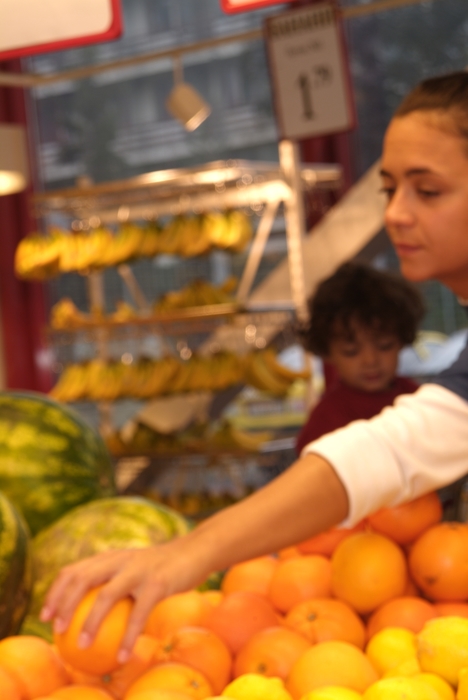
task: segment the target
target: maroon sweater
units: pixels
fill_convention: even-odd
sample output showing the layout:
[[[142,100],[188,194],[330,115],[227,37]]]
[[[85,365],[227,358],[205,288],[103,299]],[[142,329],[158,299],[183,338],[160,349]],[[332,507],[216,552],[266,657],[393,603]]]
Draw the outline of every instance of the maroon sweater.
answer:
[[[396,397],[401,394],[413,393],[419,387],[413,380],[402,377],[396,377],[391,387],[387,390],[371,393],[358,390],[350,387],[339,381],[333,384],[323,395],[311,412],[309,417],[299,433],[296,443],[296,451],[298,455],[307,444],[327,433],[339,428],[343,427],[352,421],[360,419],[368,419],[378,414],[385,407],[391,405]]]

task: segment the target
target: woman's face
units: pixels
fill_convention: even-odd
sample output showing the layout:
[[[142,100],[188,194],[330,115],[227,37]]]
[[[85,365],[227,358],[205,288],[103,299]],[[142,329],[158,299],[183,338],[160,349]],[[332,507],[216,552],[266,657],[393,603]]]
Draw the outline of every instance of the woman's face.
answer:
[[[381,170],[384,191],[389,195],[385,218],[386,228],[399,258],[402,272],[407,279],[414,281],[437,279],[455,292],[459,296],[468,297],[468,155],[468,144],[466,140],[447,130],[443,130],[436,113],[415,112],[392,120],[385,136]]]

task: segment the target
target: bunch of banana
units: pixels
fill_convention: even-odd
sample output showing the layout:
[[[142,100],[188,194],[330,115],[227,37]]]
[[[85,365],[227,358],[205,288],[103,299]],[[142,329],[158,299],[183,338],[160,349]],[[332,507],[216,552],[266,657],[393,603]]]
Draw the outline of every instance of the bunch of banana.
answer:
[[[56,233],[48,237],[35,233],[27,236],[20,242],[16,249],[14,263],[16,275],[22,279],[37,280],[44,280],[59,273],[59,262],[61,251],[61,237]]]
[[[73,329],[88,324],[91,319],[89,315],[79,311],[76,306],[70,298],[64,297],[55,304],[51,309],[50,322],[51,327],[56,330]]]
[[[143,230],[143,235],[140,244],[139,254],[143,257],[153,257],[160,253],[160,248],[161,226],[155,221],[146,224]]]
[[[273,433],[266,431],[252,433],[235,428],[229,420],[222,420],[215,430],[207,434],[207,446],[223,450],[236,450],[240,449],[249,452],[258,452],[264,443],[273,439]]]
[[[229,277],[224,284],[218,287],[204,280],[196,280],[180,290],[171,291],[162,296],[153,306],[153,310],[158,313],[179,309],[233,302],[232,291],[237,284],[237,278],[233,277]]]
[[[203,217],[199,215],[197,216],[189,216],[183,217],[182,236],[182,241],[180,251],[180,255],[187,257],[191,257],[205,254],[209,252],[212,246],[211,240],[206,229],[203,225]]]
[[[252,238],[252,226],[250,218],[244,213],[238,210],[230,210],[226,212],[213,212],[205,214],[204,219],[204,226],[207,227],[212,246],[236,252],[242,251]]]
[[[284,396],[288,391],[294,381],[300,378],[308,378],[309,372],[296,372],[285,367],[278,362],[274,353],[271,349],[265,349],[267,350],[255,352],[247,356],[247,360],[246,377],[247,383],[262,391],[278,396]]]
[[[50,392],[51,397],[58,401],[65,402],[74,402],[86,397],[88,392],[88,376],[86,364],[74,364],[66,367],[56,384]]]
[[[133,223],[125,223],[120,225],[118,232],[111,239],[110,245],[104,250],[100,258],[94,262],[95,266],[111,266],[118,265],[134,258],[140,256],[140,247],[144,238],[145,230],[141,227]]]
[[[112,322],[119,323],[129,321],[138,317],[136,312],[134,308],[129,304],[125,301],[119,300],[116,304],[116,311],[108,316],[108,320]]]

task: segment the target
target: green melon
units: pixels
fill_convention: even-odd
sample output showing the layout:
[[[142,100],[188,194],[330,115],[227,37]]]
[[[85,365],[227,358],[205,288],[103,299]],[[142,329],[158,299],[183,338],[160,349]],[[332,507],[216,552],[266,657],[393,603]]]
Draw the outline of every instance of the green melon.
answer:
[[[19,630],[28,607],[32,586],[30,536],[27,526],[22,517],[6,496],[0,493],[0,638],[2,638],[16,634]]]
[[[0,488],[23,515],[33,535],[56,520],[73,507],[91,500],[115,494],[113,466],[104,441],[76,412],[38,393],[28,392],[0,392]]]
[[[32,548],[33,553],[34,588],[29,613],[35,617],[41,609],[47,590],[63,566],[87,557],[110,549],[129,548],[141,548],[163,543],[173,538],[188,533],[192,527],[188,520],[173,510],[138,496],[117,496],[112,498],[102,499],[74,508],[53,524],[39,533],[33,540]]]

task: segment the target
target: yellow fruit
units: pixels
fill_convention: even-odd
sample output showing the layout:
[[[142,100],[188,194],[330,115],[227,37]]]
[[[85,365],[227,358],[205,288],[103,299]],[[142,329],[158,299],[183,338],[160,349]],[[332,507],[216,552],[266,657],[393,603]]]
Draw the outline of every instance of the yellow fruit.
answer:
[[[459,672],[463,668],[468,666],[468,619],[456,616],[448,616],[428,620],[423,629],[416,637],[417,655],[421,668],[425,672],[434,673],[440,676],[453,686],[457,686]]]
[[[459,673],[457,694],[456,699],[459,700],[468,700],[468,668],[462,668]]]
[[[392,627],[383,629],[374,635],[368,643],[365,652],[368,657],[378,672],[382,675],[388,672],[393,668],[413,659],[416,660],[416,634],[407,629]]]
[[[282,680],[276,677],[271,678],[258,674],[251,673],[240,676],[225,687],[221,695],[234,700],[293,700],[287,691]]]
[[[300,700],[361,700],[363,695],[353,690],[339,686],[327,686],[310,692],[303,696]]]
[[[362,696],[362,700],[441,700],[436,690],[426,683],[413,677],[394,677],[390,678],[381,679],[367,689]]]
[[[403,676],[410,677],[422,672],[418,661],[416,657],[406,660],[394,667],[393,667],[383,674],[383,677],[388,677]]]
[[[439,676],[435,674],[429,673],[419,673],[412,677],[427,683],[438,692],[440,700],[455,700],[455,694],[453,689],[449,683],[448,683]]]

